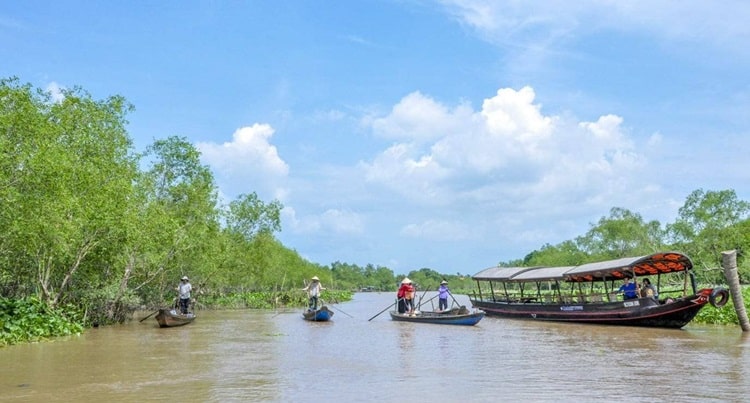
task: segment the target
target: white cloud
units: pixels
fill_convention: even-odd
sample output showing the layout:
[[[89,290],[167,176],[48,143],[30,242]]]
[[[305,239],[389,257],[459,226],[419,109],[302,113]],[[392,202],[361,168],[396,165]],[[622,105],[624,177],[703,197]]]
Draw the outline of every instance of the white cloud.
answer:
[[[552,44],[558,44],[571,38],[590,34],[605,30],[635,33],[641,36],[648,33],[664,40],[679,40],[708,43],[744,54],[748,53],[745,44],[750,38],[750,25],[746,23],[750,18],[750,3],[741,0],[725,1],[719,8],[712,2],[663,2],[655,5],[652,1],[640,0],[626,2],[609,0],[555,1],[531,2],[468,0],[442,0],[448,12],[461,23],[470,27],[489,42],[528,49],[537,48],[553,48]]]
[[[375,134],[388,139],[404,139],[414,142],[421,142],[428,141],[445,136],[446,134],[462,129],[454,124],[462,119],[460,117],[466,117],[471,109],[465,105],[460,105],[452,110],[425,96],[418,92],[414,92],[405,97],[393,107],[389,115],[385,118],[376,118],[370,123]]]
[[[485,100],[481,110],[457,114],[433,100],[421,100],[422,104],[430,106],[433,118],[450,127],[465,129],[443,132],[431,142],[424,142],[423,112],[417,108],[407,109],[394,108],[392,113],[376,120],[378,130],[387,126],[392,133],[400,133],[403,142],[394,144],[369,161],[361,164],[368,181],[389,188],[411,203],[467,210],[467,215],[480,214],[507,217],[514,214],[552,215],[562,207],[580,211],[601,206],[605,211],[615,204],[628,202],[634,182],[646,163],[622,127],[623,118],[613,115],[604,115],[594,122],[577,122],[569,118],[543,115],[540,105],[534,103],[535,94],[532,88],[525,87],[519,90],[500,89],[494,97]],[[401,234],[412,236],[428,235],[422,228],[436,225],[434,219],[427,219],[424,224],[406,226]],[[409,135],[416,126],[415,142]],[[432,128],[432,122],[424,124]]]
[[[403,236],[440,241],[455,241],[464,240],[470,238],[471,233],[465,224],[459,222],[431,219],[418,224],[410,224],[403,227],[400,232]]]
[[[283,221],[290,226],[295,233],[307,234],[316,233],[350,234],[361,234],[364,230],[364,220],[361,215],[347,210],[329,209],[318,215],[313,214],[302,217],[297,217],[297,212],[293,207],[287,206],[282,211]]]
[[[275,131],[270,125],[257,123],[252,126],[240,128],[234,132],[232,141],[221,144],[206,142],[199,142],[196,146],[201,153],[204,162],[210,165],[222,187],[238,189],[238,193],[246,193],[257,191],[266,196],[283,200],[288,192],[280,185],[287,176],[289,171],[288,165],[279,155],[276,147],[269,142]]]

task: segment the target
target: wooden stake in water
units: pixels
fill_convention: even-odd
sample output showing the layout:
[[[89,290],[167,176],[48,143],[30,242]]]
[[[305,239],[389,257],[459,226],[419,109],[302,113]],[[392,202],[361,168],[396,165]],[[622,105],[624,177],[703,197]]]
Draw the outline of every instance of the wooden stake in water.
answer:
[[[732,298],[741,328],[745,332],[750,331],[750,324],[745,307],[737,269],[736,256],[736,250],[731,250],[722,252],[722,265],[726,279],[729,285]]]

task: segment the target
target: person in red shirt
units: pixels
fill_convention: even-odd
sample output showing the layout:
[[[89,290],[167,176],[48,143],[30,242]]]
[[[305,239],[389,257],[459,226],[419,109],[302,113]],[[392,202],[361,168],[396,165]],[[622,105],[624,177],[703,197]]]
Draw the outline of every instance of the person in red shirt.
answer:
[[[398,312],[402,314],[406,313],[410,314],[414,312],[414,299],[415,289],[410,279],[405,277],[401,282],[401,285],[397,292],[398,304]]]

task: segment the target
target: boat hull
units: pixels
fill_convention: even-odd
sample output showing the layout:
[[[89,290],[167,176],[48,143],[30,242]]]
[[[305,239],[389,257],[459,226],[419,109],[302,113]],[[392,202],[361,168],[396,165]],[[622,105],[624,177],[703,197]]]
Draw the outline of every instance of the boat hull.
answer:
[[[392,320],[417,323],[423,323],[449,325],[455,325],[472,326],[477,324],[485,316],[485,312],[479,311],[471,313],[467,312],[467,313],[458,314],[435,312],[420,312],[414,315],[403,314],[393,311],[390,312]]]
[[[323,306],[317,310],[307,310],[303,312],[303,319],[310,321],[316,321],[321,322],[330,321],[334,313],[334,312],[330,310],[325,306]]]
[[[160,327],[171,327],[182,326],[191,323],[195,319],[195,315],[193,313],[189,313],[186,315],[181,314],[172,309],[159,309],[159,311],[155,318],[158,323]]]
[[[519,319],[615,325],[652,327],[671,328],[681,328],[688,324],[709,301],[712,289],[703,289],[694,295],[682,298],[666,303],[660,303],[650,298],[642,298],[630,300],[613,302],[552,304],[548,303],[490,301],[475,299],[471,299],[472,305],[483,310],[490,316]]]

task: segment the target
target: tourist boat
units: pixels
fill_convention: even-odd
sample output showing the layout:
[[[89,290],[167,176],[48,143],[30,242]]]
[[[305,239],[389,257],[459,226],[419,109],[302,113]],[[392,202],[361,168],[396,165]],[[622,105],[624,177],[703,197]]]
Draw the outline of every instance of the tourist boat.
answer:
[[[303,319],[310,321],[329,321],[335,312],[328,309],[327,306],[323,306],[316,310],[307,309],[303,313]]]
[[[395,311],[390,311],[391,318],[395,321],[400,321],[420,323],[473,326],[477,324],[486,314],[478,309],[471,313],[466,307],[462,306],[461,307],[446,311],[417,311],[412,315]]]
[[[185,325],[190,323],[194,321],[195,317],[194,313],[182,314],[173,309],[166,308],[168,309],[159,309],[159,311],[155,318],[159,324],[160,327],[172,327]]]
[[[471,276],[477,283],[479,290],[469,297],[474,307],[484,310],[488,316],[549,321],[673,328],[681,328],[690,322],[706,304],[722,307],[728,301],[729,292],[723,287],[697,289],[692,262],[686,255],[675,252],[665,252],[638,257],[626,258],[566,267],[492,267]],[[618,294],[619,281],[629,277],[637,282],[648,276],[655,286],[659,297],[640,297],[624,300]]]

